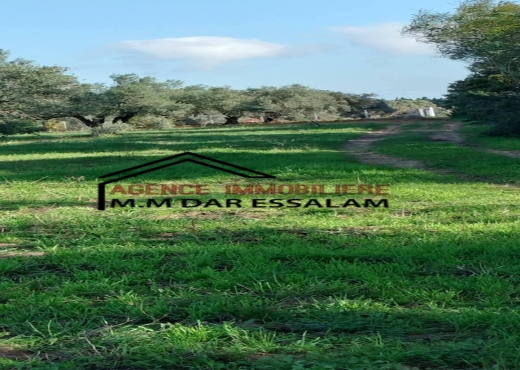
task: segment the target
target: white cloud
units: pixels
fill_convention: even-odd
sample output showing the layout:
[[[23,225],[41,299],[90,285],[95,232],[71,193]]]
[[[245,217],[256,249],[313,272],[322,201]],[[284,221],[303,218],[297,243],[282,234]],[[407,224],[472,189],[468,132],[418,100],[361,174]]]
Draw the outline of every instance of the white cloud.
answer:
[[[335,27],[331,30],[346,37],[349,42],[353,45],[364,47],[387,53],[398,54],[418,55],[423,56],[432,56],[436,54],[435,49],[430,45],[416,41],[413,37],[401,35],[401,30],[405,23],[393,22],[366,26],[356,27]]]
[[[227,37],[203,36],[193,37],[171,38],[160,39],[125,41],[115,45],[116,49],[128,52],[135,53],[155,59],[189,61],[195,62],[200,67],[209,67],[231,61],[242,60],[257,58],[269,58],[289,56],[296,56],[318,52],[324,49],[318,46],[304,46],[296,47],[262,41],[255,39],[243,39]]]

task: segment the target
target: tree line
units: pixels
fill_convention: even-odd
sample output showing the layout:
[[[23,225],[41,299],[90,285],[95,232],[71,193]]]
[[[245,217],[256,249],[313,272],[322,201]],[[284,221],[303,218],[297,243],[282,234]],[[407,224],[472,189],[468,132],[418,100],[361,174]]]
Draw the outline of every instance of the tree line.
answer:
[[[468,63],[470,74],[465,79],[451,83],[445,98],[440,104],[453,109],[452,116],[478,123],[493,124],[493,128],[488,134],[506,136],[520,136],[520,117],[518,113],[520,100],[520,4],[507,1],[496,2],[491,0],[468,0],[460,3],[454,13],[439,13],[428,11],[422,11],[415,15],[410,24],[403,29],[404,34],[416,36],[419,40],[434,45],[440,54],[451,59],[464,61]]]
[[[67,73],[67,68],[55,66],[41,66],[24,59],[9,59],[8,51],[0,50],[0,121],[13,123],[15,127],[22,128],[24,123],[63,117],[73,117],[92,129],[107,123],[130,123],[141,117],[153,116],[179,122],[187,117],[199,117],[217,115],[225,118],[224,124],[237,124],[240,118],[248,116],[261,117],[264,121],[291,120],[310,120],[318,118],[337,119],[344,117],[362,117],[365,111],[381,116],[404,113],[411,109],[436,105],[428,98],[386,100],[377,98],[375,94],[354,94],[316,89],[297,84],[279,87],[266,86],[241,90],[226,86],[216,87],[201,85],[184,86],[183,82],[178,80],[159,81],[151,77],[141,77],[135,74],[111,75],[112,84],[94,84],[80,83],[76,77]]]
[[[9,52],[0,49],[0,122],[11,123],[11,127],[23,127],[24,123],[63,117],[72,117],[93,128],[101,126],[106,123],[129,123],[140,117],[151,116],[176,121],[191,117],[219,115],[225,119],[225,124],[237,124],[243,116],[261,117],[264,121],[289,120],[310,120],[319,117],[330,119],[361,117],[366,110],[374,116],[391,116],[427,106],[442,107],[454,117],[481,123],[492,123],[494,128],[490,134],[520,136],[520,119],[517,112],[520,99],[520,5],[506,1],[497,3],[491,0],[464,0],[453,13],[419,12],[403,30],[405,34],[413,35],[422,41],[435,45],[440,54],[449,58],[468,62],[470,74],[467,78],[451,83],[444,99],[404,99],[386,100],[377,98],[375,94],[356,94],[316,89],[297,84],[280,87],[265,86],[240,90],[229,87],[215,87],[202,85],[186,86],[179,80],[158,81],[154,78],[128,74],[111,76],[112,84],[81,84],[76,77],[67,73],[67,68],[56,66],[41,66],[24,59],[9,59]]]

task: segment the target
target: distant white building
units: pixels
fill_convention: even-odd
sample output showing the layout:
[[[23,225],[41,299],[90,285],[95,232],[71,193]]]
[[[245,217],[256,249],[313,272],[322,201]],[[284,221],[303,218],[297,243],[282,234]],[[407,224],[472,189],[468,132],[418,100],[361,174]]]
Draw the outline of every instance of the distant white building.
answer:
[[[429,107],[427,108],[419,108],[405,115],[408,116],[413,116],[430,117],[434,117],[436,116],[435,111],[433,107]]]

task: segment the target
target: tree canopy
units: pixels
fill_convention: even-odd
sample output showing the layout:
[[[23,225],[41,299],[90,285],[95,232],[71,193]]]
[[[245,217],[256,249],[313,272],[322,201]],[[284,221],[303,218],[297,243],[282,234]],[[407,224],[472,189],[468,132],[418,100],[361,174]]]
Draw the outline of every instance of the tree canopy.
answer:
[[[520,5],[512,2],[505,1],[497,3],[491,0],[468,0],[461,3],[454,13],[438,13],[427,11],[420,11],[413,19],[410,24],[403,29],[404,33],[416,36],[421,41],[435,45],[440,54],[451,59],[467,61],[471,74],[464,80],[455,82],[449,85],[446,103],[453,105],[455,115],[478,122],[495,122],[495,133],[502,134],[520,135],[520,119],[517,115],[517,105],[520,98]]]
[[[138,115],[146,115],[150,114],[163,117],[176,117],[182,115],[191,107],[176,100],[178,96],[178,91],[182,85],[182,81],[172,80],[158,82],[152,77],[140,77],[134,74],[118,75],[114,74],[110,76],[113,81],[113,85],[108,87],[101,84],[91,85],[83,85],[72,93],[61,111],[61,115],[77,118],[89,127],[97,127],[107,121],[128,123],[134,117]]]
[[[66,100],[73,90],[77,88],[79,84],[76,77],[71,75],[66,75],[67,68],[55,66],[39,66],[30,61],[24,59],[20,59],[9,60],[9,52],[0,49],[0,117],[22,118],[33,117],[40,117],[41,110],[45,106],[55,106]]]
[[[155,117],[166,120],[177,121],[192,116],[218,115],[225,118],[225,124],[237,124],[241,118],[248,116],[261,117],[267,121],[283,119],[290,120],[311,120],[319,118],[334,119],[345,117],[357,117],[364,109],[391,114],[398,111],[389,105],[387,101],[378,98],[373,94],[351,94],[343,92],[316,89],[297,84],[278,87],[266,86],[241,90],[227,86],[219,87],[200,85],[184,86],[182,81],[174,80],[159,81],[152,77],[144,77],[134,74],[114,74],[110,76],[112,82],[108,84],[95,84],[80,83],[75,76],[66,74],[67,68],[55,66],[41,66],[23,59],[8,60],[9,52],[0,51],[0,121],[8,119],[26,119],[43,120],[68,117],[77,119],[91,128],[99,127],[106,123],[130,123],[140,119]]]

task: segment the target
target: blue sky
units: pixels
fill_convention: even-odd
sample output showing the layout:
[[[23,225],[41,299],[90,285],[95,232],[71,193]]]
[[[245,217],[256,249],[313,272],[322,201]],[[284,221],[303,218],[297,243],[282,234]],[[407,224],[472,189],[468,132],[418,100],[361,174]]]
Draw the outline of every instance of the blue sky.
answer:
[[[423,9],[445,12],[457,7],[454,1],[398,0],[349,1],[345,0],[266,0],[262,1],[226,0],[215,1],[203,0],[180,1],[168,0],[103,0],[78,1],[64,0],[20,0],[3,7],[0,34],[4,36],[0,48],[10,51],[12,56],[33,60],[40,64],[66,66],[84,82],[110,82],[109,74],[135,73],[165,79],[183,80],[186,84],[227,85],[237,88],[264,86],[279,86],[297,83],[316,88],[355,93],[374,93],[383,98],[408,97],[441,97],[449,83],[469,74],[464,64],[439,57],[431,47],[399,35],[400,26],[410,21],[412,15]]]

